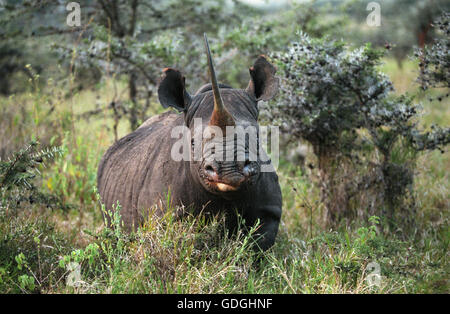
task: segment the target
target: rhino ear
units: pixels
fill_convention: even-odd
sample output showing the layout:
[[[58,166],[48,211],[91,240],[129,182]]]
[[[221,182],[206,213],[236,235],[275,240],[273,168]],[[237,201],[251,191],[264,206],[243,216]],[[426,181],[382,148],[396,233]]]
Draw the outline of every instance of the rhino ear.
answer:
[[[185,88],[185,79],[183,75],[177,70],[170,68],[165,68],[161,77],[158,88],[158,97],[161,104],[164,108],[171,107],[175,108],[180,111],[186,111],[191,99]]]
[[[278,91],[279,82],[277,77],[275,77],[276,68],[272,64],[268,62],[265,56],[261,55],[257,58],[254,64],[249,70],[251,77],[251,79],[246,90],[250,95],[254,95],[257,101],[262,100],[266,101],[274,97]]]

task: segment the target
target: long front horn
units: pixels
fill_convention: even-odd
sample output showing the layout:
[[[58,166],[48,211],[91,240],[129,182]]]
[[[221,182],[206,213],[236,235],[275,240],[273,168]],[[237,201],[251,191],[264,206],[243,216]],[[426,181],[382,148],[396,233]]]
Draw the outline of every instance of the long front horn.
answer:
[[[231,115],[226,109],[223,102],[220,92],[219,87],[215,73],[209,46],[207,37],[205,32],[204,34],[205,48],[208,62],[208,66],[212,88],[214,100],[214,108],[209,124],[212,125],[219,126],[224,131],[226,130],[226,126],[235,126],[235,121]]]

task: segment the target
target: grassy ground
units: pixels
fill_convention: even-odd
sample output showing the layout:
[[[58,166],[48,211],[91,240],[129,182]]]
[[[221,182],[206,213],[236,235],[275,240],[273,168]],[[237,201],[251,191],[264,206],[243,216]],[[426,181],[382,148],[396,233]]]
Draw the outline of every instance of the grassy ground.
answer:
[[[419,204],[418,222],[408,230],[383,231],[376,217],[326,231],[321,220],[322,210],[317,191],[300,167],[282,161],[278,172],[283,192],[284,204],[282,222],[275,246],[262,256],[248,249],[252,239],[242,233],[229,237],[223,229],[223,217],[215,217],[208,224],[203,217],[174,221],[169,213],[161,220],[149,220],[135,235],[122,233],[118,222],[114,231],[104,227],[96,191],[96,171],[99,159],[114,139],[111,118],[105,114],[89,119],[72,117],[110,102],[114,96],[123,97],[120,83],[114,84],[112,79],[91,90],[86,90],[67,97],[54,81],[40,91],[0,99],[1,125],[1,146],[10,151],[22,145],[34,134],[45,144],[57,144],[63,147],[62,155],[42,169],[42,189],[57,194],[72,210],[51,210],[34,204],[0,216],[0,292],[85,293],[412,293],[449,292],[449,187],[450,155],[436,152],[420,156],[415,183],[416,198]],[[417,90],[413,81],[415,65],[407,61],[400,70],[394,61],[388,60],[381,69],[389,75],[400,92]],[[423,96],[424,115],[422,123],[427,126],[433,123],[450,125],[449,102],[431,103]],[[119,125],[119,138],[128,132],[128,125],[123,120]],[[70,285],[73,277],[81,280],[77,286]],[[159,105],[155,104],[153,113],[161,112]]]

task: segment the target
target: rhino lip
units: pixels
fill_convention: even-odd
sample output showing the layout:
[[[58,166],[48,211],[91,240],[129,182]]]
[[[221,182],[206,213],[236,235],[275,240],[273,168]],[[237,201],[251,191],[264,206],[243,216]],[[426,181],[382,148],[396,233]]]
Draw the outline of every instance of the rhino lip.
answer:
[[[207,179],[209,185],[214,187],[218,190],[222,192],[228,192],[237,191],[240,187],[240,185],[232,185],[228,183],[222,182],[224,181],[213,180]]]
[[[224,180],[220,178],[218,174],[213,172],[214,171],[206,171],[204,177],[206,180],[207,185],[221,192],[230,192],[237,191],[245,180],[244,176],[238,180]]]
[[[235,191],[239,188],[228,184],[217,182],[215,184],[218,189],[223,192],[234,191]]]

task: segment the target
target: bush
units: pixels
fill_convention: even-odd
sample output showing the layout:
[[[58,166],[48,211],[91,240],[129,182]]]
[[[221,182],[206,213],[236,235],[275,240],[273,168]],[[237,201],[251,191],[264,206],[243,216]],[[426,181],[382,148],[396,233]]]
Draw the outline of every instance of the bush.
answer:
[[[420,61],[419,65],[421,70],[418,80],[424,90],[431,88],[438,88],[442,87],[446,88],[450,88],[450,55],[449,50],[450,46],[450,42],[449,38],[450,34],[450,13],[444,12],[435,22],[433,26],[444,36],[435,41],[433,45],[415,51],[415,55]],[[442,101],[442,95],[437,99]],[[448,93],[444,96],[448,98]]]
[[[420,73],[418,80],[423,90],[426,90],[436,88],[443,88],[444,93],[430,99],[430,101],[436,100],[441,101],[449,96],[448,90],[450,87],[450,55],[449,50],[450,46],[450,42],[449,38],[450,34],[450,13],[444,12],[435,22],[433,25],[443,36],[435,41],[432,45],[416,50],[415,57],[419,59]]]
[[[30,204],[37,203],[53,208],[58,207],[63,207],[58,197],[49,193],[40,191],[36,186],[34,181],[36,177],[40,175],[39,167],[44,161],[52,158],[56,155],[62,153],[59,147],[48,148],[37,152],[38,142],[32,141],[26,148],[14,153],[12,157],[6,161],[0,160],[0,193],[1,197],[0,210],[0,215],[8,214],[9,211],[14,211],[19,208],[22,202],[26,202]]]
[[[343,42],[327,39],[313,39],[301,32],[299,41],[292,44],[286,52],[272,54],[282,72],[281,95],[277,102],[269,105],[266,118],[278,122],[282,131],[289,134],[298,140],[303,139],[309,142],[317,159],[318,174],[323,203],[327,210],[327,221],[332,223],[342,218],[351,218],[357,215],[376,215],[391,219],[395,211],[403,208],[409,210],[414,208],[413,204],[402,204],[402,201],[411,200],[406,192],[411,190],[413,179],[413,173],[417,152],[427,149],[442,149],[450,140],[450,130],[436,127],[432,132],[424,132],[417,127],[417,121],[419,106],[413,103],[413,98],[407,95],[394,96],[392,82],[377,69],[385,52],[371,48],[370,44],[353,50],[348,49]]]

